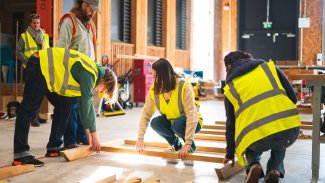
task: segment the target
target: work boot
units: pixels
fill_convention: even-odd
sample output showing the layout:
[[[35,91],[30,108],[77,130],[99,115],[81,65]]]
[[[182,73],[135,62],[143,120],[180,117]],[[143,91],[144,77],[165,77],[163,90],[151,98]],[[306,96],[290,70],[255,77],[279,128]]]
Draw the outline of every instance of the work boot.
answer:
[[[268,173],[265,177],[264,179],[266,183],[279,183],[280,176],[280,172],[278,170],[274,169],[275,170],[272,170],[269,172]]]
[[[249,172],[245,179],[245,183],[258,183],[259,181],[260,176],[263,170],[262,169],[261,165],[258,163],[254,163],[256,164],[253,164],[250,168]]]
[[[31,126],[35,127],[39,127],[40,125],[40,124],[37,118],[33,118],[31,122]]]
[[[28,156],[27,156],[19,158],[14,159],[13,163],[12,164],[13,166],[22,165],[28,164],[32,164],[36,167],[40,167],[44,165],[44,162],[40,161],[34,158],[36,157],[30,155]]]

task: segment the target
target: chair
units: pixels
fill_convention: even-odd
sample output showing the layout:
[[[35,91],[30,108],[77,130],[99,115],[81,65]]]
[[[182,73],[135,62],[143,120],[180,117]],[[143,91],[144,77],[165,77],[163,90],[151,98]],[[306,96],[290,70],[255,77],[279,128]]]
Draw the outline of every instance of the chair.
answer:
[[[15,82],[14,81],[14,70],[15,62],[12,58],[12,56],[11,51],[9,45],[1,45],[1,67],[4,66],[8,66],[9,68],[8,79],[4,82],[11,83]],[[3,73],[3,76],[5,80],[6,80],[7,76],[5,74],[7,73]]]

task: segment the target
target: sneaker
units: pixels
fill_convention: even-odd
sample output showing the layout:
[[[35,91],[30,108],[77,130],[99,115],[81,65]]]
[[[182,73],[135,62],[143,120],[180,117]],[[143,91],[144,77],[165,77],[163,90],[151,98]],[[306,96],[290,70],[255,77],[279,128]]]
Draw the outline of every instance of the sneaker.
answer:
[[[65,149],[71,149],[80,147],[76,144],[71,144],[67,146],[65,146]]]
[[[37,118],[33,118],[31,122],[31,126],[35,127],[39,127],[40,125],[40,124]]]
[[[250,170],[248,174],[245,179],[245,183],[258,183],[260,176],[262,172],[262,168],[260,164],[256,163],[254,164],[250,167]]]
[[[268,183],[279,183],[280,176],[280,172],[279,171],[274,169],[275,170],[271,170],[264,178],[265,182]]]
[[[28,164],[34,164],[35,167],[40,167],[44,165],[44,162],[40,161],[34,158],[36,157],[30,155],[28,156],[27,156],[15,159],[14,160],[12,164],[14,166]]]
[[[183,145],[182,144],[177,137],[176,140],[174,144],[168,147],[168,150],[171,151],[177,151],[182,148]]]
[[[47,154],[46,152],[45,157],[57,157],[61,156],[60,150],[61,151],[65,150],[65,148],[61,147],[63,148],[59,148],[58,150],[47,150]]]

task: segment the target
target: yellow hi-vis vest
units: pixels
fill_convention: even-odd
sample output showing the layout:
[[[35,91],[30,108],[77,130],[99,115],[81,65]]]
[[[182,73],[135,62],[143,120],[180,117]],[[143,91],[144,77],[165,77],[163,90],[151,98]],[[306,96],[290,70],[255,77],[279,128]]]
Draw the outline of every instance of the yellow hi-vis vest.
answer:
[[[22,39],[24,40],[25,46],[24,53],[23,53],[26,58],[30,58],[30,56],[34,53],[38,51],[38,47],[37,44],[32,37],[28,31],[27,31],[21,35]],[[49,36],[44,31],[43,36],[43,45],[45,45],[45,48],[41,48],[44,49],[49,48]],[[26,64],[23,64],[23,67],[26,68]]]
[[[182,80],[176,85],[175,90],[174,90],[168,103],[164,100],[163,94],[155,95],[154,92],[154,85],[151,86],[150,90],[150,94],[153,99],[154,99],[156,106],[158,110],[161,114],[167,116],[165,117],[173,123],[175,119],[176,119],[182,116],[186,116],[185,112],[184,111],[184,94],[185,86],[190,83],[187,82],[183,80]],[[199,102],[195,102],[196,105],[199,118],[198,122],[202,128],[203,122],[203,118],[201,114],[199,112]]]
[[[245,150],[253,143],[266,137],[273,134],[296,127],[300,126],[300,118],[296,106],[288,97],[277,75],[277,71],[272,61],[262,64],[246,74],[235,78],[224,87],[224,93],[234,107],[236,121],[235,126],[235,136],[236,154],[240,165],[244,166],[245,162],[244,155]]]
[[[79,83],[74,80],[71,74],[71,68],[76,62],[80,62],[83,67],[90,73],[94,76],[94,84],[93,88],[95,88],[95,85],[98,78],[98,69],[95,63],[89,58],[83,54],[77,51],[63,48],[50,48],[39,51],[41,71],[46,80],[47,86],[50,92],[55,92],[60,95],[64,96],[71,97],[81,96],[80,87]]]

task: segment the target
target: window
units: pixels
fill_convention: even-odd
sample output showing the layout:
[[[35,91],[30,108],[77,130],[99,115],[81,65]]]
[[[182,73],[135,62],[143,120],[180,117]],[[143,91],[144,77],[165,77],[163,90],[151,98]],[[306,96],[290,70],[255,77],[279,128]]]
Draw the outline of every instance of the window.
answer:
[[[131,39],[131,0],[112,0],[111,9],[111,37],[112,41],[130,43]]]
[[[186,49],[186,11],[186,0],[177,0],[176,3],[176,48],[179,49]]]
[[[147,16],[148,16],[147,35],[147,41],[148,45],[160,46],[161,48],[162,44],[162,0],[148,0],[148,12]]]
[[[70,12],[70,11],[74,6],[76,2],[77,4],[77,1],[75,0],[63,0],[62,3],[63,7],[62,5],[62,16]]]

